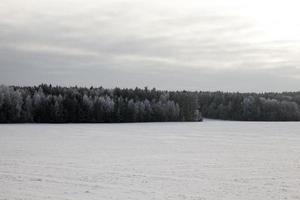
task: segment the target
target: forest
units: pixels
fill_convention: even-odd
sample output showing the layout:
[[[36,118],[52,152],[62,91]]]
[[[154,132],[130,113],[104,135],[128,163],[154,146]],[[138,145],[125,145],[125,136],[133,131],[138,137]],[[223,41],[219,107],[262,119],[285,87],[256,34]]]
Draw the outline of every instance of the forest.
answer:
[[[251,121],[300,121],[300,112],[299,108],[300,104],[300,92],[267,93],[244,93],[206,92],[198,92],[198,99],[200,110],[204,117],[216,119],[230,120]]]
[[[100,87],[95,88],[77,87],[65,87],[42,84],[42,85],[30,87],[8,86],[0,85],[0,123],[111,123],[134,122],[155,122],[178,121],[202,121],[203,117],[207,118],[229,120],[254,121],[300,121],[300,92],[268,93],[242,93],[216,92],[166,91],[146,88],[124,89],[119,88],[107,89]]]
[[[141,89],[137,88],[133,89],[122,89],[118,88],[112,89],[105,89],[101,87],[96,88],[70,87],[63,87],[43,84],[38,86],[30,87],[0,86],[0,123],[99,123],[143,122],[187,121],[201,121],[202,119],[199,109],[197,92],[178,92],[158,91],[154,89],[149,90],[148,88]]]

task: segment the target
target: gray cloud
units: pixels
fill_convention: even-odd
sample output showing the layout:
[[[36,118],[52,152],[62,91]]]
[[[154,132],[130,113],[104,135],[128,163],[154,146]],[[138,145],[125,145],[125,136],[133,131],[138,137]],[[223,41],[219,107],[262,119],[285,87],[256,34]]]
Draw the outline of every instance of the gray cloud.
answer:
[[[271,39],[263,35],[250,16],[243,16],[236,12],[234,6],[236,2],[232,0],[231,7],[213,6],[204,2],[195,9],[178,1],[161,4],[157,0],[152,3],[144,1],[103,1],[99,2],[91,0],[85,2],[78,0],[73,4],[66,0],[54,2],[49,8],[45,4],[50,2],[46,0],[39,2],[31,0],[23,11],[22,5],[6,2],[5,6],[0,7],[0,13],[5,10],[0,17],[0,82],[6,84],[31,85],[43,82],[67,85],[102,85],[106,87],[112,87],[116,86],[125,87],[146,86],[164,89],[175,89],[243,91],[270,91],[299,90],[297,86],[300,82],[299,53],[299,41],[295,38]]]

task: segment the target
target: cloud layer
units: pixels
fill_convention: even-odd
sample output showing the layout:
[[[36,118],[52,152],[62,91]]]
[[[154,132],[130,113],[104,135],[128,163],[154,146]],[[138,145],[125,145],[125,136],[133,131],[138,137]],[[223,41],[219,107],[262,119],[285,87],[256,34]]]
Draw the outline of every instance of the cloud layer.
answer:
[[[30,0],[22,2],[15,0],[2,0],[0,8],[0,79],[3,84],[31,85],[43,82],[55,84],[115,87],[115,86],[126,87],[145,86],[163,89],[216,90],[235,91],[270,91],[299,90],[300,77],[299,58],[300,49],[299,42],[296,16],[288,15],[289,18],[280,19],[278,26],[271,21],[277,19],[275,11],[268,19],[262,17],[263,9],[256,14],[254,8],[260,5],[258,1],[248,5],[246,1],[240,1],[232,0],[224,2],[215,0],[209,2],[203,1],[174,1],[112,0],[108,1],[84,0]],[[264,12],[268,16],[268,9]]]

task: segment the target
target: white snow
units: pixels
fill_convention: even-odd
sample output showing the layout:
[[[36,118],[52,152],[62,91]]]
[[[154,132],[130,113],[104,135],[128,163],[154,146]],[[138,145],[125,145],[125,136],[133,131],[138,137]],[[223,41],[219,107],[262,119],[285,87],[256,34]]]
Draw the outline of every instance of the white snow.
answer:
[[[245,200],[300,199],[300,123],[227,122],[210,120],[202,123],[147,123],[125,124],[77,124],[57,125],[46,124],[0,125],[0,200],[42,200],[46,199],[61,200],[168,200],[180,200],[184,199],[195,200]]]

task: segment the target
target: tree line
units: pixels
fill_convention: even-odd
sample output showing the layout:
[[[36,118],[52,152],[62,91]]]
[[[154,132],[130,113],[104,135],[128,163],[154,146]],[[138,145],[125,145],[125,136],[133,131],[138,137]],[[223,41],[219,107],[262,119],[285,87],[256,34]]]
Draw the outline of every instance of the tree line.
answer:
[[[215,92],[199,92],[198,96],[200,109],[201,108],[202,115],[208,118],[230,120],[253,121],[300,121],[300,111],[299,107],[300,103],[300,92],[269,93],[237,93]]]
[[[45,123],[94,123],[143,122],[178,121],[201,121],[203,117],[216,119],[250,121],[300,121],[300,92],[268,93],[248,93],[210,92],[170,91],[164,91],[146,88],[124,89],[117,88],[111,89],[107,89],[100,87],[95,88],[75,87],[64,87],[42,84],[42,85],[30,87],[6,86],[0,86],[0,123],[24,123],[28,122]]]
[[[32,87],[0,86],[0,123],[94,123],[107,123],[130,122],[147,122],[180,121],[198,121],[202,120],[201,113],[199,112],[198,97],[197,93],[193,92],[177,92],[159,91],[155,89],[148,90],[148,88],[122,89],[118,88],[112,89],[105,89],[101,87],[96,88],[72,87],[62,87],[43,84],[41,85]]]

